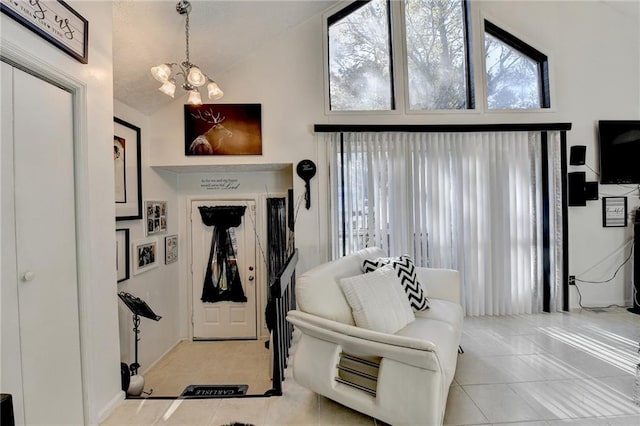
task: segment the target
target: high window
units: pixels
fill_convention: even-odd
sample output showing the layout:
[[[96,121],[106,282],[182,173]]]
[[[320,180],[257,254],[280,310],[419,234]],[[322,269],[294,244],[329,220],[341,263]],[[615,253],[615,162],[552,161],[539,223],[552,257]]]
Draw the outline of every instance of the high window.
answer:
[[[460,109],[473,108],[470,86],[470,73],[467,67],[469,50],[467,41],[466,18],[466,3],[459,0],[438,1],[428,0],[407,0],[405,4],[404,12],[406,44],[409,106],[411,110],[450,109]]]
[[[393,80],[391,56],[390,4],[387,0],[356,1],[328,19],[329,82],[330,88],[330,109],[337,111],[372,110],[394,110]]]
[[[401,2],[391,2],[387,0],[367,0],[352,3],[327,19],[329,98],[329,109],[333,111],[383,111],[396,109],[394,70],[404,70],[407,89],[406,97],[409,110],[458,109],[473,108],[473,90],[469,57],[470,53],[467,20],[468,0],[408,0]],[[406,63],[394,64],[393,47],[406,53]],[[394,14],[402,17],[402,29],[391,26]]]
[[[485,59],[487,94],[487,105],[489,109],[525,109],[550,108],[550,103],[548,76],[548,63],[547,56],[500,28],[488,21],[485,21]]]

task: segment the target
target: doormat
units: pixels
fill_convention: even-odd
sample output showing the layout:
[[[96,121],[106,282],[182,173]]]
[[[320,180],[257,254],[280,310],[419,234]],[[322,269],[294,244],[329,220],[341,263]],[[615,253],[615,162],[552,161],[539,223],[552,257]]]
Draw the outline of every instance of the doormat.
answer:
[[[188,385],[179,397],[205,397],[203,398],[234,396],[238,396],[245,395],[249,386],[245,384],[241,385]]]

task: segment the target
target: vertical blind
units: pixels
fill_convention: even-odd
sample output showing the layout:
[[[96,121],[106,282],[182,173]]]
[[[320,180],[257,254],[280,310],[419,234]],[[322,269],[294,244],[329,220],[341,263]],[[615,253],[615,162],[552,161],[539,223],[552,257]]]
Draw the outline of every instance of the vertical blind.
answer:
[[[420,266],[456,269],[461,272],[463,283],[463,306],[467,315],[500,315],[538,312],[542,309],[543,255],[542,207],[543,203],[542,157],[543,153],[541,132],[507,132],[415,133],[393,132],[361,132],[328,134],[330,154],[333,255],[338,257],[368,246],[380,246],[392,256],[410,254]],[[551,311],[561,308],[562,261],[562,225],[559,132],[547,132],[549,174],[551,255]]]

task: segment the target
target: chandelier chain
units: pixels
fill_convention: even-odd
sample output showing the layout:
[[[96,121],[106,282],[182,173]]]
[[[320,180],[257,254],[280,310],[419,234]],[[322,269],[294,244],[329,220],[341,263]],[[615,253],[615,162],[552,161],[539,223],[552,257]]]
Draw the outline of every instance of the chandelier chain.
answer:
[[[190,30],[189,21],[189,13],[187,10],[186,17],[185,31],[186,33],[186,62],[190,64],[189,49],[189,28]]]

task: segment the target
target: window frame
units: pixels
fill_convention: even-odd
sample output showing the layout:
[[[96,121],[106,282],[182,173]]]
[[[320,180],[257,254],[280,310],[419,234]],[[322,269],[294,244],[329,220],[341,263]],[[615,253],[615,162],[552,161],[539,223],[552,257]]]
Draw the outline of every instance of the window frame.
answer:
[[[490,21],[485,16],[482,20],[482,57],[483,71],[482,78],[484,85],[483,89],[484,95],[484,103],[485,111],[490,112],[533,112],[538,111],[547,112],[551,111],[551,104],[549,66],[548,56],[522,40],[503,28]],[[485,38],[486,33],[490,35],[513,49],[526,56],[537,63],[539,82],[540,107],[534,108],[489,108],[488,101],[487,72]]]
[[[331,92],[330,90],[331,78],[330,74],[329,31],[331,25],[370,3],[373,0],[356,0],[345,6],[341,2],[323,14],[323,62],[325,111],[325,115],[395,115],[400,113],[399,108],[397,84],[396,49],[394,47],[394,41],[396,37],[394,21],[396,13],[392,0],[385,0],[387,7],[388,20],[387,21],[389,37],[389,65],[390,81],[391,109],[385,110],[335,110],[331,109]]]

